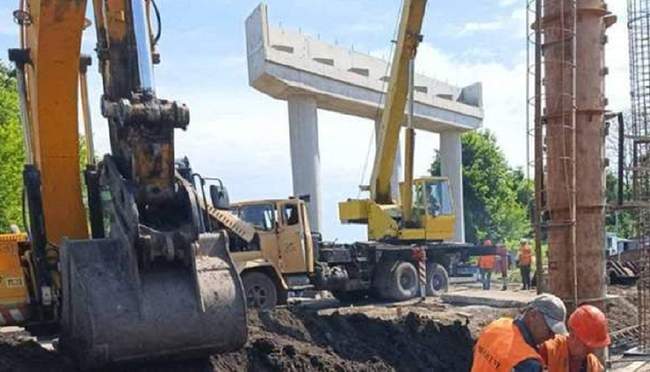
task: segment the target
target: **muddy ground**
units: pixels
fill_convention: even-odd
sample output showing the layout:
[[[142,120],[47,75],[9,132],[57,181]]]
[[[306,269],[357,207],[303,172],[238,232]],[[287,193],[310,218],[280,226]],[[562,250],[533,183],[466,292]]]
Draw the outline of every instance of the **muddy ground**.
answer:
[[[515,315],[518,309],[500,309],[483,306],[449,306],[433,298],[424,302],[398,306],[369,304],[358,306],[304,306],[282,307],[270,312],[249,311],[249,340],[244,349],[236,352],[213,356],[205,360],[126,366],[109,370],[138,371],[302,371],[306,370],[325,371],[464,371],[469,369],[474,338],[478,336],[480,329],[498,317]],[[0,371],[76,371],[72,361],[58,353],[46,350],[24,333],[0,333]],[[612,332],[636,324],[635,288],[612,287],[610,293],[620,296],[608,305],[608,315]]]

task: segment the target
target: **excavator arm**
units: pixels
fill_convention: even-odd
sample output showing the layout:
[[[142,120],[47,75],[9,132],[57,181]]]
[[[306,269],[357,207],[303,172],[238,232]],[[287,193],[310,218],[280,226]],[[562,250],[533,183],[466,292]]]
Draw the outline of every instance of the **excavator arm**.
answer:
[[[101,103],[101,112],[108,122],[111,150],[97,165],[90,164],[86,173],[88,203],[93,239],[89,239],[79,168],[78,95],[80,73],[84,84],[87,58],[80,58],[81,37],[85,26],[86,0],[23,0],[14,16],[20,25],[21,48],[10,51],[10,58],[16,63],[28,161],[25,167],[25,185],[30,221],[30,281],[34,283],[31,304],[40,321],[55,321],[61,324],[60,347],[86,367],[159,357],[191,357],[232,350],[242,346],[246,339],[245,302],[242,285],[228,251],[228,238],[226,232],[206,233],[201,221],[202,211],[192,186],[177,177],[174,170],[174,130],[189,125],[189,110],[185,105],[156,97],[153,75],[154,49],[149,13],[153,0],[93,0],[97,43],[97,57],[104,88]],[[88,120],[88,106],[83,111]]]

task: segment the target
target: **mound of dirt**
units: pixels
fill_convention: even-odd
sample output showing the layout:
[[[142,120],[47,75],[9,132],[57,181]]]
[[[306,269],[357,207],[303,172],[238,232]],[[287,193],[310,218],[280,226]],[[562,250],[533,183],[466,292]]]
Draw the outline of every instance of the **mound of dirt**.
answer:
[[[41,372],[58,371],[65,371],[76,370],[71,361],[57,353],[51,352],[43,348],[35,341],[19,334],[5,334],[0,336],[0,371],[11,371],[22,372],[37,371]]]
[[[441,323],[413,313],[391,320],[384,320],[357,313],[344,315],[337,312],[330,315],[319,315],[315,312],[295,309],[279,308],[269,312],[249,311],[249,341],[243,349],[236,352],[212,356],[209,360],[168,362],[155,364],[121,366],[110,371],[188,371],[192,372],[227,371],[416,371],[424,370],[445,371],[464,371],[469,369],[473,343],[469,329],[458,322]],[[34,341],[18,335],[0,335],[0,371],[76,371],[75,366],[69,359],[59,353],[46,350]]]
[[[211,358],[216,370],[228,371],[254,370],[259,371],[289,371],[310,370],[333,371],[415,371],[424,370],[447,371],[463,371],[469,369],[473,342],[468,328],[458,322],[446,325],[411,313],[396,320],[381,320],[361,314],[342,315],[338,313],[324,315],[287,309],[277,309],[271,312],[249,312],[250,340],[244,350]]]

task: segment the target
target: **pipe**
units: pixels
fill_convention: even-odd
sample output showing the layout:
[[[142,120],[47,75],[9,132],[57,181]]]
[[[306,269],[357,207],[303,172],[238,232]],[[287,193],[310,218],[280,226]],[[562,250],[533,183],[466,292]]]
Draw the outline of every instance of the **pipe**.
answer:
[[[88,165],[95,165],[95,152],[92,126],[88,94],[87,71],[88,66],[91,64],[91,57],[83,55],[80,59],[80,72],[79,76],[81,105],[84,124],[84,131],[87,149],[86,160]]]
[[[541,59],[542,53],[541,46],[542,40],[541,28],[542,0],[535,0],[535,70],[534,93],[535,97],[534,118],[534,138],[535,142],[534,146],[535,172],[535,209],[534,214],[535,240],[536,271],[537,283],[537,293],[540,294],[543,292],[541,276],[543,272],[541,243],[542,237],[542,212],[544,208],[543,189],[544,168],[543,157],[543,151],[542,106],[542,91],[541,93],[542,81],[541,71],[542,65]]]
[[[148,28],[148,24],[145,5],[145,0],[131,0],[132,19],[136,45],[138,65],[138,71],[140,83],[139,88],[144,92],[154,93],[154,87],[153,64],[151,52],[151,40]]]

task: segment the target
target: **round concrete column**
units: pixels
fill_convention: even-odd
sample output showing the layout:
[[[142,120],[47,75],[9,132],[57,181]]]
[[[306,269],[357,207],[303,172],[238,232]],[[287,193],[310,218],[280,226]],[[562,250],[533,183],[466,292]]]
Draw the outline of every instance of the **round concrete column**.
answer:
[[[440,147],[441,175],[448,178],[454,203],[456,217],[455,224],[455,230],[454,241],[461,242],[465,242],[463,199],[462,166],[462,150],[460,132],[452,131],[440,133]]]
[[[310,199],[308,206],[309,221],[312,231],[321,232],[321,208],[320,163],[317,111],[317,105],[314,97],[307,95],[293,95],[288,97],[288,107],[290,138],[290,146],[292,170],[293,192],[295,196],[309,195]]]
[[[391,194],[393,199],[398,203],[400,202],[399,184],[401,179],[400,177],[402,168],[401,149],[401,141],[398,141],[398,145],[395,156],[395,161],[391,178]],[[379,140],[378,136],[379,130],[381,123],[381,119],[376,119],[374,125],[375,123],[375,143],[377,147],[379,144]],[[400,138],[401,136],[401,130],[400,132]]]

